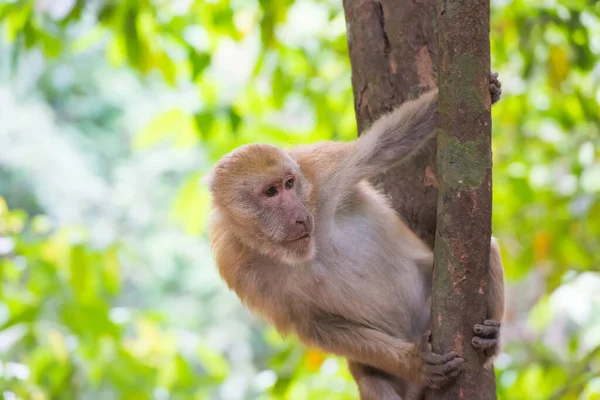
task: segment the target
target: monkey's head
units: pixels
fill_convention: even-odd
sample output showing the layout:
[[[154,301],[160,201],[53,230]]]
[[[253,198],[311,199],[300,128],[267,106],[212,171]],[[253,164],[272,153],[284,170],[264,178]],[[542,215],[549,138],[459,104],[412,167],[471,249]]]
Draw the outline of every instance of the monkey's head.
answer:
[[[297,163],[282,149],[276,146],[261,144],[250,144],[241,147],[224,156],[216,165],[205,180],[210,186],[213,203],[219,218],[217,224],[229,224],[232,233],[238,237],[243,244],[271,258],[275,258],[290,264],[298,263],[311,259],[316,251],[312,236],[314,225],[309,203],[311,185],[302,173]]]

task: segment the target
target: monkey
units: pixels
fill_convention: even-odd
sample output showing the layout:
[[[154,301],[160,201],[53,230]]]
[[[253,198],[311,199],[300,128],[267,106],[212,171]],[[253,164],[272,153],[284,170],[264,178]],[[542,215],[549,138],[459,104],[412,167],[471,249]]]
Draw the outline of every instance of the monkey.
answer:
[[[459,375],[464,361],[455,350],[443,355],[431,352],[429,326],[433,265],[433,250],[413,233],[384,196],[372,187],[366,180],[407,160],[434,134],[438,117],[438,90],[434,89],[408,101],[376,120],[366,132],[351,142],[326,141],[284,149],[275,145],[254,143],[241,146],[221,158],[203,180],[209,187],[212,206],[209,231],[216,265],[223,280],[247,308],[270,323],[283,335],[295,334],[303,344],[346,358],[350,372],[357,384],[361,400],[417,398],[424,388],[441,388]],[[474,326],[472,345],[486,354],[488,367],[498,352],[500,326],[504,311],[504,271],[497,241],[492,237],[487,297],[487,319]],[[500,99],[500,84],[495,73],[489,78],[492,104]]]

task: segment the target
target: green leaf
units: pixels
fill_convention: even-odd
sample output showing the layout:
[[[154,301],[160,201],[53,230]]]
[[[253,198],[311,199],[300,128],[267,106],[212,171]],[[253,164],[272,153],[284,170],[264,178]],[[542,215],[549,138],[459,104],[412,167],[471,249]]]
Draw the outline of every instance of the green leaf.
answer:
[[[106,56],[109,62],[114,66],[119,66],[123,64],[127,59],[125,48],[124,40],[122,35],[118,33],[114,33],[113,37],[106,49]]]
[[[143,46],[138,35],[136,23],[137,17],[137,9],[132,6],[128,8],[125,14],[123,34],[126,52],[129,62],[135,67],[139,69],[143,69]]]
[[[209,195],[206,187],[200,181],[201,174],[196,173],[186,180],[176,195],[172,207],[172,212],[173,218],[182,224],[187,233],[199,235],[205,232],[210,201]]]
[[[230,369],[228,364],[224,357],[221,354],[214,350],[202,341],[198,346],[197,353],[202,365],[206,371],[207,375],[219,381],[223,381],[229,374]]]
[[[199,132],[202,138],[206,140],[209,136],[212,127],[215,121],[214,115],[212,111],[202,111],[194,115],[195,122]]]
[[[23,323],[28,323],[34,321],[38,315],[40,308],[37,306],[27,306],[23,307],[10,318],[0,326],[0,332],[18,324]]]
[[[120,289],[120,267],[118,257],[117,247],[113,245],[114,246],[109,247],[104,254],[103,267],[102,271],[103,273],[104,282],[105,286],[109,293],[113,294],[117,293]]]
[[[210,54],[206,53],[198,53],[194,48],[190,46],[188,51],[188,55],[192,68],[192,79],[196,80],[210,64],[211,60]]]
[[[160,59],[159,64],[159,68],[162,73],[164,78],[165,78],[166,82],[172,86],[176,84],[177,78],[177,69],[175,63],[164,53]]]
[[[99,341],[99,339],[108,336],[113,338],[119,336],[119,328],[109,319],[109,310],[108,305],[97,299],[85,303],[69,302],[65,303],[61,310],[61,323],[69,328],[76,334]]]
[[[284,101],[288,91],[288,86],[281,68],[278,66],[275,70],[273,74],[272,84],[273,96],[275,107],[279,109],[283,107]]]
[[[231,126],[232,132],[236,133],[241,122],[241,117],[236,111],[233,107],[229,107],[227,110]]]
[[[82,244],[78,244],[73,246],[70,253],[70,283],[80,301],[88,300],[89,296],[90,282],[91,279],[89,267],[87,260],[86,251]]]
[[[103,2],[102,6],[98,14],[98,19],[100,22],[105,23],[111,21],[117,13],[115,12],[118,10],[117,5],[118,3],[114,1],[107,1]]]
[[[23,31],[31,16],[32,11],[33,7],[33,2],[29,1],[28,2],[16,5],[18,6],[13,7],[12,12],[8,14],[8,15],[3,23],[5,30],[6,39],[10,42],[14,41],[19,33]]]
[[[150,147],[164,140],[173,138],[176,134],[180,133],[180,129],[186,124],[186,119],[190,119],[186,115],[182,109],[172,109],[157,116],[152,120],[135,136],[133,144],[136,149],[141,149]]]
[[[92,46],[100,41],[106,34],[105,30],[99,26],[95,26],[83,35],[78,38],[72,43],[70,47],[72,51],[77,53],[82,52],[88,49]]]
[[[44,53],[47,58],[53,58],[59,55],[62,50],[62,41],[58,38],[57,38],[43,32],[40,36],[40,41],[42,42],[42,46]]]

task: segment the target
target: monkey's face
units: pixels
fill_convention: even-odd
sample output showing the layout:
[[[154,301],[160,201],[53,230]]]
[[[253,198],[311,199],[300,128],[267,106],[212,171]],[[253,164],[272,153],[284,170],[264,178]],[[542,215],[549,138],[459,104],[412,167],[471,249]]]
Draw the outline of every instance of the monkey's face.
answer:
[[[261,253],[278,258],[287,263],[298,263],[312,258],[315,247],[313,241],[314,220],[309,208],[310,185],[297,164],[286,152],[276,146],[252,144],[242,147],[229,154],[218,163],[214,170],[211,186],[214,202],[227,211],[230,221],[237,226],[236,233],[245,243]]]
[[[263,234],[271,240],[284,246],[300,250],[307,247],[310,242],[314,224],[313,218],[307,207],[303,194],[303,184],[300,172],[291,168],[282,168],[282,171],[271,176],[262,176],[257,178],[253,190],[253,203],[256,212],[258,225]]]

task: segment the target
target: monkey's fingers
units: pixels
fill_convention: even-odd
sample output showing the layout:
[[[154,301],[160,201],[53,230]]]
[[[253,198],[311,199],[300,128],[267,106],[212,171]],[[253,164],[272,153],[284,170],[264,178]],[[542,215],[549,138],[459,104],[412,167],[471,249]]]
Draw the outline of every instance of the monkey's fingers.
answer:
[[[422,353],[422,357],[426,364],[434,365],[438,365],[445,364],[457,359],[462,361],[462,358],[458,358],[458,354],[454,351],[449,352],[443,355],[439,355],[434,353]]]
[[[446,384],[453,380],[459,375],[462,370],[464,359],[460,358],[455,358],[455,359],[447,363],[440,365],[429,366],[426,373],[427,375],[427,385],[431,388],[441,388]]]
[[[443,376],[433,377],[428,381],[427,386],[432,389],[438,389],[442,388],[448,384],[450,382],[456,379],[460,373],[462,371],[460,370],[456,370],[446,376]]]
[[[496,346],[498,342],[497,339],[489,339],[478,337],[477,336],[472,338],[472,345],[477,349],[479,349],[483,350],[492,348]]]
[[[501,326],[501,322],[496,320],[493,320],[489,319],[491,320],[486,320],[484,321],[484,325],[489,326],[493,326],[499,328]]]
[[[490,82],[491,84],[495,84],[497,87],[501,87],[501,83],[498,78],[499,77],[499,73],[495,72],[492,71],[490,74]]]
[[[495,326],[490,326],[486,325],[476,324],[473,329],[474,334],[482,338],[496,338],[498,335],[499,331],[499,327]]]
[[[451,361],[444,364],[438,365],[433,365],[428,367],[428,371],[429,375],[434,376],[438,375],[445,376],[457,370],[460,370],[465,360],[461,358],[456,358]]]
[[[490,90],[492,101],[492,103],[496,103],[500,100],[502,91],[501,90],[501,89],[497,87],[492,84],[490,84]]]
[[[490,75],[490,91],[492,100],[492,104],[493,104],[499,101],[501,96],[502,91],[501,88],[501,83],[498,78],[498,73],[494,72],[493,71]]]
[[[493,95],[494,94],[500,95],[502,92],[501,88],[497,85],[493,83],[490,83],[490,91]]]

